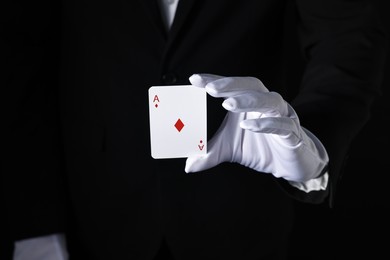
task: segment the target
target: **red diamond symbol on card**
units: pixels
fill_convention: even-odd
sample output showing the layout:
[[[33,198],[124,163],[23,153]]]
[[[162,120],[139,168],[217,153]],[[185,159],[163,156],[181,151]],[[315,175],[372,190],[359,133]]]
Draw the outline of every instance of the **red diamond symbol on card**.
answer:
[[[179,119],[178,119],[175,124],[176,125],[174,125],[176,129],[180,132],[183,128],[184,126],[183,122]]]

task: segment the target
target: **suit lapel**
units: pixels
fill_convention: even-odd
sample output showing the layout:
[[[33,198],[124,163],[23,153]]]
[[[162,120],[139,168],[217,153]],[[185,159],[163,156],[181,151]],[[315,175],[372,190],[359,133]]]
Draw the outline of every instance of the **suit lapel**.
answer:
[[[174,20],[170,31],[169,32],[169,42],[172,42],[182,28],[186,21],[186,20],[195,1],[196,0],[179,0]]]
[[[154,25],[156,29],[162,37],[166,40],[167,34],[164,27],[161,15],[157,1],[158,0],[139,0],[143,6],[144,6],[146,14],[147,14],[151,21]]]
[[[172,45],[177,37],[178,34],[185,24],[188,16],[195,1],[196,0],[179,0],[174,20],[170,30],[166,33],[162,19],[160,10],[158,5],[157,0],[139,0],[145,8],[147,14],[151,20],[159,34],[165,42],[165,45],[162,59],[165,60],[170,50]]]
[[[169,35],[169,42],[172,42],[174,38],[175,38],[185,22],[195,1],[196,0],[179,0],[174,20],[171,28],[168,34],[165,30],[161,16],[161,13],[158,5],[157,0],[138,0],[145,8],[147,14],[154,25],[161,35],[165,38]]]

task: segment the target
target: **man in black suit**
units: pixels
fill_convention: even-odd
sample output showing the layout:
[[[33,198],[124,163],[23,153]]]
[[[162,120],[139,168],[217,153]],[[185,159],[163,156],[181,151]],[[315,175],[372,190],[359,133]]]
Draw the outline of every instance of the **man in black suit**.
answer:
[[[282,74],[284,13],[287,2],[274,0],[241,2],[221,0],[209,1],[83,1],[64,1],[58,6],[54,3],[31,3],[33,9],[25,7],[26,23],[18,24],[22,30],[11,36],[22,46],[11,46],[15,50],[10,69],[12,76],[10,97],[15,97],[6,145],[8,153],[5,162],[5,192],[12,234],[15,241],[15,260],[32,259],[31,246],[42,250],[40,259],[64,259],[69,252],[70,259],[155,259],[160,250],[167,250],[173,259],[284,259],[293,220],[293,200],[316,204],[333,202],[334,191],[351,143],[369,118],[370,107],[379,90],[387,44],[386,36],[368,1],[304,0],[294,1],[293,10],[297,12],[302,50],[307,63],[300,86],[290,85]],[[208,90],[208,136],[212,137],[209,154],[204,158],[153,160],[150,155],[147,90],[151,85],[172,85],[191,84]],[[54,258],[59,252],[63,258]]]

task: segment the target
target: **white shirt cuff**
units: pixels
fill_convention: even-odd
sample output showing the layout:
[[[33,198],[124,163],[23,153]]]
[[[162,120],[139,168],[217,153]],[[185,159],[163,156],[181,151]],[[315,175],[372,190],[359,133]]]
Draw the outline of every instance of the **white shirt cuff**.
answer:
[[[289,181],[289,184],[296,188],[297,188],[305,192],[315,191],[326,190],[328,184],[329,178],[328,172],[326,172],[326,173],[317,178],[304,182],[299,182]]]

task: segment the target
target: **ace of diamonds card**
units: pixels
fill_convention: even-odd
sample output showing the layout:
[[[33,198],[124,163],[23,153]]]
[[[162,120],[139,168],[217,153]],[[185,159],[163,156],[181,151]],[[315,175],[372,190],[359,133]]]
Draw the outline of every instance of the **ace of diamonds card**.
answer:
[[[206,91],[202,88],[195,87],[191,85],[178,85],[174,86],[153,86],[149,88],[149,108],[150,124],[151,156],[156,159],[169,158],[177,158],[205,154],[207,151],[207,122]]]

